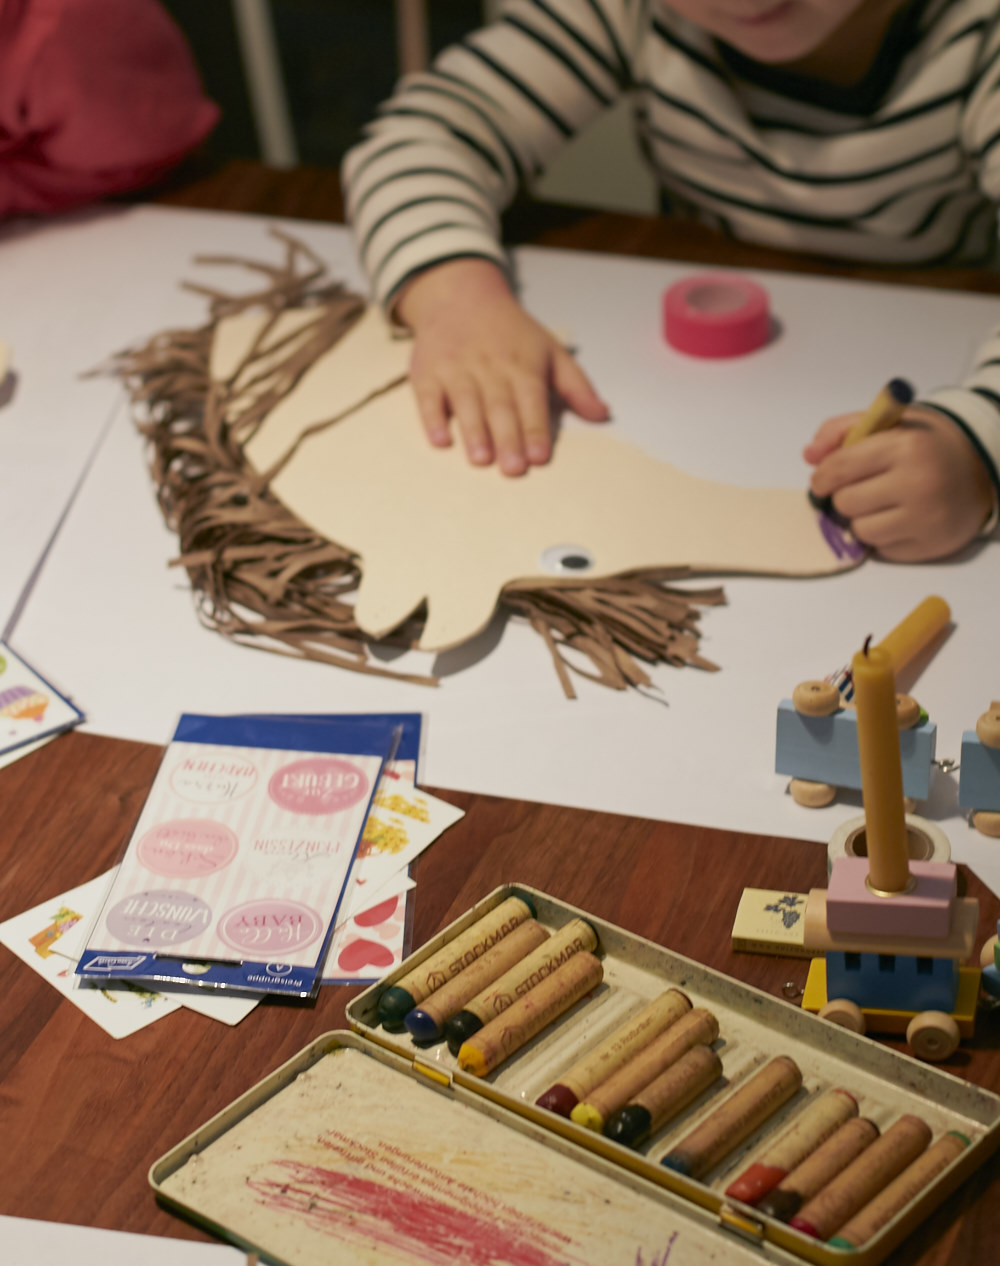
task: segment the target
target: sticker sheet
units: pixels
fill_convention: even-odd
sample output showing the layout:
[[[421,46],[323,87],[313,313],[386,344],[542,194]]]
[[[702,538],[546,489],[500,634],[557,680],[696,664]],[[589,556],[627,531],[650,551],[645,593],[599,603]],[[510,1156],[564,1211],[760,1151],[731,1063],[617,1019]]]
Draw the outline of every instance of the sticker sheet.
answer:
[[[192,983],[261,992],[308,996],[317,984],[321,965],[369,807],[392,740],[391,726],[352,731],[349,724],[239,718],[202,718],[193,731],[183,723],[168,748],[78,970],[82,975]],[[254,742],[230,742],[241,735]]]

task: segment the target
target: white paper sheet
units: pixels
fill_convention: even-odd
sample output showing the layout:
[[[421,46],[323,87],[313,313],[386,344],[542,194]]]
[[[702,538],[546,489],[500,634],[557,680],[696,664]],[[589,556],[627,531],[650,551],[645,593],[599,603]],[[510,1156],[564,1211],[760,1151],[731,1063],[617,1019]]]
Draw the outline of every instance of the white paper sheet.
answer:
[[[16,644],[64,684],[70,682],[94,732],[165,742],[178,711],[421,710],[429,723],[424,780],[431,785],[795,838],[828,840],[839,823],[860,813],[860,796],[844,793],[826,810],[794,805],[774,768],[775,708],[797,683],[843,665],[869,632],[881,638],[926,595],[939,592],[951,605],[956,628],[914,681],[900,680],[938,723],[938,757],[958,756],[962,734],[997,694],[1000,541],[994,539],[958,562],[902,567],[870,561],[853,573],[819,580],[724,578],[729,605],[704,612],[703,653],[722,667],[717,675],[660,667],[653,695],[619,694],[580,680],[576,702],[564,699],[541,639],[523,624],[497,622],[473,644],[440,657],[407,654],[398,665],[442,673],[438,690],[343,672],[229,644],[198,625],[183,571],[166,569],[176,547],[158,515],[138,439],[123,412],[112,428],[16,625]],[[823,417],[864,406],[890,376],[910,377],[924,393],[961,375],[998,315],[995,298],[760,273],[782,330],[770,346],[744,359],[698,362],[668,348],[660,337],[660,303],[665,287],[699,269],[654,262],[525,248],[516,255],[527,304],[549,327],[573,330],[581,362],[609,402],[622,435],[691,473],[748,485],[805,486],[808,474],[800,450]],[[85,286],[96,256],[119,261],[105,285],[106,301],[132,319],[102,352],[202,311],[192,299],[178,300],[177,281],[194,276],[193,255],[221,251],[277,259],[265,221],[250,217],[140,207],[92,222],[79,237],[80,269],[65,260],[63,285]],[[924,812],[948,831],[954,853],[1000,892],[997,846],[968,828],[957,807],[957,776],[939,776]],[[350,240],[343,228],[286,224],[329,260],[333,273],[357,284]],[[50,366],[70,399],[72,382],[58,364]],[[212,281],[242,281],[212,269]]]
[[[8,346],[9,375],[0,387],[0,540],[3,544],[3,562],[0,566],[0,632],[9,624],[20,596],[59,521],[88,460],[122,395],[109,380],[82,380],[79,375],[144,330],[152,332],[141,287],[133,284],[144,268],[140,258],[124,259],[116,249],[113,225],[127,210],[92,211],[43,221],[9,223],[0,228],[0,306],[3,337]],[[195,316],[197,305],[190,301],[185,312]],[[133,283],[119,285],[126,269]],[[103,248],[89,249],[97,234]]]
[[[151,1236],[0,1215],[0,1242],[3,1246],[3,1266],[37,1266],[43,1262],[59,1262],[67,1266],[170,1266],[246,1266],[247,1254],[231,1246]]]

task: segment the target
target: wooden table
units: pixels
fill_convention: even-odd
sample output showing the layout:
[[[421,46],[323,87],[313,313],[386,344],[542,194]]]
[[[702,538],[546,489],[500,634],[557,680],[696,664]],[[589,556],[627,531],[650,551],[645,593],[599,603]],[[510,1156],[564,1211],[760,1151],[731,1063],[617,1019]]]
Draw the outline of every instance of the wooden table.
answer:
[[[264,1003],[235,1029],[182,1009],[124,1040],[114,1041],[5,949],[0,951],[0,1213],[187,1238],[208,1236],[158,1206],[145,1180],[150,1164],[202,1122],[319,1034],[345,1026],[345,1007],[358,990],[326,987],[313,1004]],[[413,937],[417,946],[502,882],[524,882],[771,993],[805,981],[805,961],[732,953],[728,935],[743,886],[803,890],[825,884],[825,849],[819,845],[446,791],[437,792],[465,810],[466,816],[416,862]],[[0,921],[103,872],[117,861],[156,771],[161,750],[151,746],[73,732],[0,772]],[[985,290],[998,289],[994,276],[956,273],[935,276],[853,269],[733,246],[696,227],[564,208],[526,208],[511,216],[511,236],[537,243],[724,264],[827,272]],[[274,173],[248,163],[232,163],[159,192],[161,203],[338,221],[342,206],[333,172]],[[985,1166],[888,1260],[895,1266],[991,1261],[1000,1238],[1000,1184],[995,1166]],[[980,1025],[974,1045],[962,1047],[945,1067],[955,1074],[1000,1093],[1000,1022],[989,1014]],[[968,892],[982,901],[978,945],[995,930],[1000,903],[969,875]]]

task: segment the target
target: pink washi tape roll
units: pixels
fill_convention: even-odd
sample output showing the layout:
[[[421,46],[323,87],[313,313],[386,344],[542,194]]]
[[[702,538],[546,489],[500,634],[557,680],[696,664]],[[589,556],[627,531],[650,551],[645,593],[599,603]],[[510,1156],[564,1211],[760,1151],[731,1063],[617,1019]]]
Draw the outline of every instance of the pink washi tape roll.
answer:
[[[681,351],[698,357],[721,358],[742,355],[763,346],[769,340],[771,329],[769,296],[761,286],[739,275],[720,273],[698,274],[671,286],[665,292],[663,302],[663,329],[667,343]]]

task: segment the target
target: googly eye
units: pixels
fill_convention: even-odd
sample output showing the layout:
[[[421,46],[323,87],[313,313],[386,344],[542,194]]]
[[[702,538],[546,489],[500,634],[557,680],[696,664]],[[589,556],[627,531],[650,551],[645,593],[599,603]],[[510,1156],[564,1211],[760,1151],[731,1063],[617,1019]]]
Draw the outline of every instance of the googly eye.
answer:
[[[586,548],[575,545],[555,545],[544,550],[540,557],[541,567],[550,574],[559,575],[581,575],[593,570],[595,563],[594,555]]]

